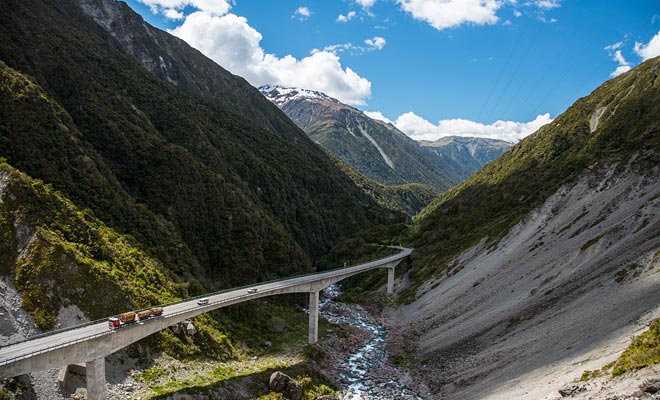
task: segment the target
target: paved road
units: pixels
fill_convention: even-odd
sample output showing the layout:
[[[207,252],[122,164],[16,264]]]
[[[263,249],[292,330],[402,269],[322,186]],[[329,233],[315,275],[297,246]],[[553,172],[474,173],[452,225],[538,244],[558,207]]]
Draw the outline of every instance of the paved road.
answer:
[[[358,265],[319,273],[305,275],[232,290],[224,291],[203,296],[209,298],[209,305],[199,306],[197,302],[198,297],[174,304],[164,305],[164,316],[171,316],[197,310],[201,313],[210,311],[227,305],[281,293],[283,289],[292,289],[313,283],[346,275],[351,275],[377,268],[385,264],[405,258],[411,253],[412,249],[397,247],[401,252],[395,255]],[[103,321],[71,328],[61,331],[56,331],[22,342],[13,344],[0,348],[0,366],[57,348],[105,335],[110,335],[114,332],[108,328],[107,321]],[[257,293],[247,293],[248,288],[257,288]],[[136,324],[148,324],[154,320],[147,320]],[[120,330],[131,329],[128,325]]]

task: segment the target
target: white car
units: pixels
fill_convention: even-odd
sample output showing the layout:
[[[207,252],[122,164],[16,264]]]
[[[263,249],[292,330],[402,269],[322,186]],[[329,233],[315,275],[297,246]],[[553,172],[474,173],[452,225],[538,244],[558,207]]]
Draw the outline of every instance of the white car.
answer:
[[[247,294],[252,294],[257,292],[259,290],[256,288],[252,288],[247,291],[249,293]]]
[[[197,304],[201,306],[204,305],[208,305],[209,303],[209,298],[202,298],[197,301]]]

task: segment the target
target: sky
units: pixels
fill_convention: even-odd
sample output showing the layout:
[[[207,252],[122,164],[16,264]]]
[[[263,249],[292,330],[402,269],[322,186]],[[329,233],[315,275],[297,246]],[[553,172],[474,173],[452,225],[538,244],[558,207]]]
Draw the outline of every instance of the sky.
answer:
[[[321,91],[363,111],[369,116],[391,122],[415,140],[433,140],[449,135],[491,137],[516,142],[565,111],[575,100],[588,94],[605,81],[627,71],[644,60],[660,55],[660,0],[288,0],[127,0],[128,4],[151,24],[178,36],[228,70],[247,79],[254,86],[273,84]]]

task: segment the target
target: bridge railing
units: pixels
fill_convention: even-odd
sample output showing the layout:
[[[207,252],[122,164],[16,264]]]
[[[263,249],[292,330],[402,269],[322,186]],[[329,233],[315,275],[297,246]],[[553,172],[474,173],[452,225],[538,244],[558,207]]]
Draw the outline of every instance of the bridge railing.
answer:
[[[161,307],[166,307],[170,306],[230,292],[278,282],[282,282],[314,275],[332,275],[333,272],[342,271],[363,266],[367,264],[377,264],[372,267],[376,268],[383,264],[407,257],[402,254],[397,254],[354,266],[341,267],[320,272],[312,272],[291,277],[276,279],[218,291],[188,298],[165,304],[157,305]],[[101,336],[112,334],[115,330],[107,330],[109,331],[100,332],[60,344],[51,346],[32,352],[0,361],[0,366],[13,362],[57,349],[69,346]],[[2,348],[17,344],[42,338],[85,327],[107,322],[107,316],[106,318],[88,322],[70,327],[52,331],[32,336],[21,341],[0,346]],[[253,294],[243,294],[229,298],[212,302],[203,308],[193,307],[166,314],[165,318],[173,317],[179,315],[195,310],[203,310],[210,307],[248,297],[253,297]],[[268,291],[274,291],[298,284],[290,281],[289,284],[269,288]],[[143,324],[157,320],[155,319],[149,319],[142,322]],[[153,307],[149,307],[138,311],[146,310]]]

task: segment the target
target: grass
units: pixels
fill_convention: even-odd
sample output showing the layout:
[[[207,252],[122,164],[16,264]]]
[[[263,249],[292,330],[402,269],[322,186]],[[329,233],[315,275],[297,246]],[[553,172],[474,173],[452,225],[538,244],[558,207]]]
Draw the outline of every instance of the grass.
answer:
[[[522,320],[520,316],[512,316],[508,321],[507,328],[509,328],[517,324]]]
[[[588,214],[588,211],[585,210],[572,221],[568,224],[561,228],[557,233],[559,235],[569,229],[576,223],[581,219]]]
[[[156,366],[133,374],[133,378],[139,381],[149,383],[149,388],[136,395],[141,398],[164,399],[175,394],[202,395],[223,398],[231,393],[231,398],[243,399],[276,399],[280,395],[270,391],[268,384],[270,375],[276,371],[281,371],[296,380],[303,388],[305,399],[313,399],[324,394],[335,394],[332,384],[308,361],[303,348],[299,346],[290,348],[292,353],[285,355],[276,355],[260,357],[255,359],[246,354],[235,360],[221,363],[194,361],[179,363],[168,357],[161,358]]]
[[[615,377],[625,374],[626,372],[638,370],[653,365],[660,363],[660,318],[653,321],[650,325],[648,330],[633,338],[630,344],[617,360],[604,366],[599,370],[585,370],[582,374],[580,381],[585,381],[610,374]]]
[[[579,380],[579,381],[584,382],[588,381],[595,378],[608,375],[613,365],[613,363],[609,363],[599,370],[585,370],[582,374]]]
[[[650,324],[649,329],[633,339],[629,346],[614,364],[612,372],[613,376],[619,376],[626,372],[643,368],[655,364],[660,363],[660,319],[656,319]]]
[[[587,250],[590,247],[598,242],[606,233],[606,232],[603,233],[591,239],[583,244],[580,249],[583,251]]]

